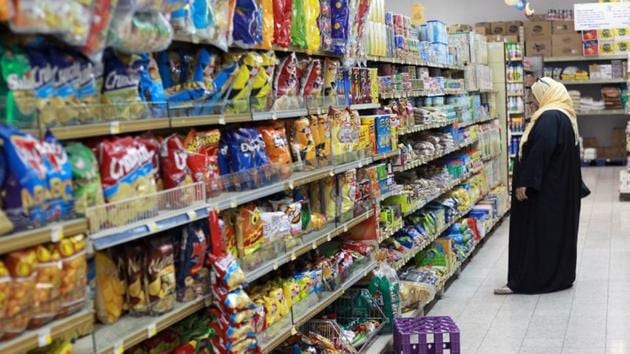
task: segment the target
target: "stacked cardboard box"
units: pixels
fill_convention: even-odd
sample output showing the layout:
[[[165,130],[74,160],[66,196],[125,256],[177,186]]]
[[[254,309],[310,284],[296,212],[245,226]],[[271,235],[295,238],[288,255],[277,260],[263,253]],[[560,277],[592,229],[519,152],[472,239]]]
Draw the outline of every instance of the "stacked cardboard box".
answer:
[[[515,43],[519,42],[520,29],[523,25],[523,21],[511,21],[507,22],[487,22],[477,23],[475,26],[475,32],[487,36],[487,42],[511,42]]]
[[[525,23],[525,31],[526,53],[527,56],[552,56],[552,29],[551,22],[543,20],[537,20],[535,21],[530,21]]]

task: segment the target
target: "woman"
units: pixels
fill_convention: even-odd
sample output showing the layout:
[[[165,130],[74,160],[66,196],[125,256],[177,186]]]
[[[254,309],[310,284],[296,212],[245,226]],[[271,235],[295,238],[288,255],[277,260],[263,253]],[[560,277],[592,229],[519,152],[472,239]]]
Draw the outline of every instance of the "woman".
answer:
[[[519,155],[514,166],[512,207],[510,222],[508,280],[507,286],[495,290],[496,294],[503,295],[515,293],[536,294],[558,291],[571,287],[575,279],[577,250],[577,242],[581,197],[583,193],[580,165],[579,138],[576,114],[570,97],[564,85],[549,78],[538,79],[532,87],[532,92],[539,106],[521,139]]]

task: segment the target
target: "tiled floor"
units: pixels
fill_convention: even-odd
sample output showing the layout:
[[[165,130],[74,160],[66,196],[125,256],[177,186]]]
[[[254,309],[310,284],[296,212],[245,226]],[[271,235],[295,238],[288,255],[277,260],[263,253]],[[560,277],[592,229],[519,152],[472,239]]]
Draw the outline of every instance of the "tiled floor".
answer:
[[[521,353],[552,354],[556,353],[577,354],[587,353],[600,354],[630,354],[630,202],[624,203],[618,201],[618,168],[584,168],[584,180],[594,193],[583,202],[579,240],[577,281],[572,289],[552,294],[536,296],[519,295],[507,296],[495,296],[492,292],[494,288],[506,284],[507,269],[508,220],[501,225],[470,262],[457,280],[453,282],[444,295],[431,310],[429,315],[451,315],[460,327],[462,334],[462,353],[504,354]]]

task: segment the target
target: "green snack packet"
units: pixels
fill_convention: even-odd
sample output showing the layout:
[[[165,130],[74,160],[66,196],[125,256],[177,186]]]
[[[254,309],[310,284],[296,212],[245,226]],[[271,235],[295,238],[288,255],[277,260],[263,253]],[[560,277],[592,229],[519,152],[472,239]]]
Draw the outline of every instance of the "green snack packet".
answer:
[[[292,45],[293,45],[299,48],[307,48],[306,35],[306,24],[305,9],[304,0],[293,0],[292,9],[291,41]]]
[[[80,143],[72,143],[66,146],[66,151],[70,160],[72,168],[73,188],[73,195],[75,202],[75,208],[78,214],[84,215],[87,208],[90,207],[104,204],[104,200],[101,188],[101,183],[98,165],[96,158],[92,151],[86,146]]]
[[[8,125],[24,129],[33,128],[36,120],[36,108],[34,96],[34,79],[28,75],[31,70],[28,57],[20,48],[10,48],[3,51],[0,60],[0,67],[2,79],[2,94],[3,100],[0,104],[5,121],[3,122]]]

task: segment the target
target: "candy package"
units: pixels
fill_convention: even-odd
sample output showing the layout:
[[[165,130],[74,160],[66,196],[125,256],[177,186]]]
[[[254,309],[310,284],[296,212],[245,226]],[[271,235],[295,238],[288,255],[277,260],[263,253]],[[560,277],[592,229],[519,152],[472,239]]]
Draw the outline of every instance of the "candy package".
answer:
[[[332,7],[331,15],[332,23],[332,29],[331,33],[332,41],[332,46],[333,52],[339,55],[344,55],[346,52],[346,46],[348,38],[348,33],[350,10],[348,3],[348,0],[332,0]]]
[[[312,52],[319,50],[321,45],[320,31],[318,25],[319,27],[320,5],[320,0],[304,0],[304,18],[306,45],[307,51]]]
[[[239,258],[252,255],[263,246],[264,239],[263,236],[263,226],[261,218],[261,211],[252,203],[240,206],[236,227],[236,241],[239,254]]]
[[[41,227],[47,223],[47,201],[49,193],[49,187],[47,179],[47,165],[46,158],[41,152],[43,148],[38,140],[30,135],[9,127],[0,127],[0,139],[2,139],[2,156],[8,171],[2,182],[2,187],[5,192],[4,195],[3,206],[8,218],[14,225],[17,230],[33,227]]]
[[[305,8],[305,0],[292,0],[291,37],[291,44],[296,47],[301,48],[306,48],[307,46]]]
[[[167,18],[161,12],[136,12],[135,9],[125,4],[129,0],[121,0],[116,8],[115,14],[110,24],[108,40],[108,45],[117,50],[128,53],[133,53],[156,52],[164,50],[170,45],[173,35],[173,31]]]
[[[318,97],[322,95],[323,84],[322,75],[322,70],[321,61],[318,59],[311,60],[306,69],[303,73],[301,79],[301,96],[310,97]]]
[[[104,104],[103,111],[103,118],[110,120],[126,120],[144,118],[148,113],[146,109],[145,103],[143,103],[138,90],[140,79],[141,62],[139,56],[118,54],[108,49],[105,53],[104,79],[104,82],[101,102]]]
[[[123,262],[122,257],[116,256],[109,250],[95,252],[94,259],[96,270],[96,289],[95,300],[96,315],[100,322],[106,324],[110,324],[116,322],[122,314],[126,304],[126,291],[127,287],[124,269],[120,266]]]
[[[211,25],[209,43],[226,52],[231,44],[233,25],[233,20],[236,2],[236,0],[209,0],[210,4],[209,9],[214,12],[212,18],[214,22]]]
[[[35,265],[35,291],[33,297],[33,314],[29,323],[29,328],[37,328],[49,322],[54,319],[60,309],[61,303],[60,289],[61,285],[60,253],[50,245],[40,245],[36,247],[36,254],[37,262]]]
[[[11,278],[6,300],[6,312],[2,314],[3,318],[1,324],[3,335],[2,339],[10,339],[16,337],[25,330],[32,316],[33,306],[33,295],[35,291],[35,273],[36,255],[34,249],[23,250],[11,252],[4,256],[5,265]]]
[[[263,139],[266,151],[271,163],[283,165],[280,167],[281,176],[284,178],[288,177],[291,173],[291,154],[284,124],[277,122],[271,125],[265,126],[261,126],[259,129]]]
[[[332,48],[332,17],[331,0],[319,0],[320,6],[320,14],[318,20],[318,27],[320,32],[321,38],[321,44],[320,46],[323,51],[330,51]]]
[[[233,22],[233,32],[232,30],[233,43],[237,46],[243,48],[251,48],[259,43],[262,39],[262,10],[259,6],[256,0],[236,0]]]
[[[52,132],[47,131],[41,145],[42,149],[41,153],[44,155],[45,159],[47,174],[47,179],[50,192],[47,204],[47,218],[50,222],[60,220],[66,219],[74,214],[74,203],[72,185],[72,167],[67,154],[64,148],[58,140],[53,136]]]
[[[291,151],[293,156],[293,160],[301,164],[306,168],[312,168],[317,164],[316,157],[315,144],[310,126],[310,122],[308,118],[301,118],[290,122],[290,126],[289,131],[290,137]]]
[[[286,49],[291,43],[293,4],[293,0],[274,0],[273,5],[274,25],[275,23],[274,31],[273,44],[277,45]]]
[[[176,235],[174,240],[175,254],[175,261],[177,292],[177,301],[184,302],[192,301],[208,292],[209,282],[209,270],[204,266],[207,253],[208,241],[207,242],[208,228],[207,221],[201,220],[182,228],[181,235]]]
[[[159,315],[172,310],[175,303],[176,291],[176,283],[174,253],[173,246],[169,237],[163,237],[155,238],[155,237],[148,241],[148,248],[146,264],[147,291],[151,314],[155,315]]]

